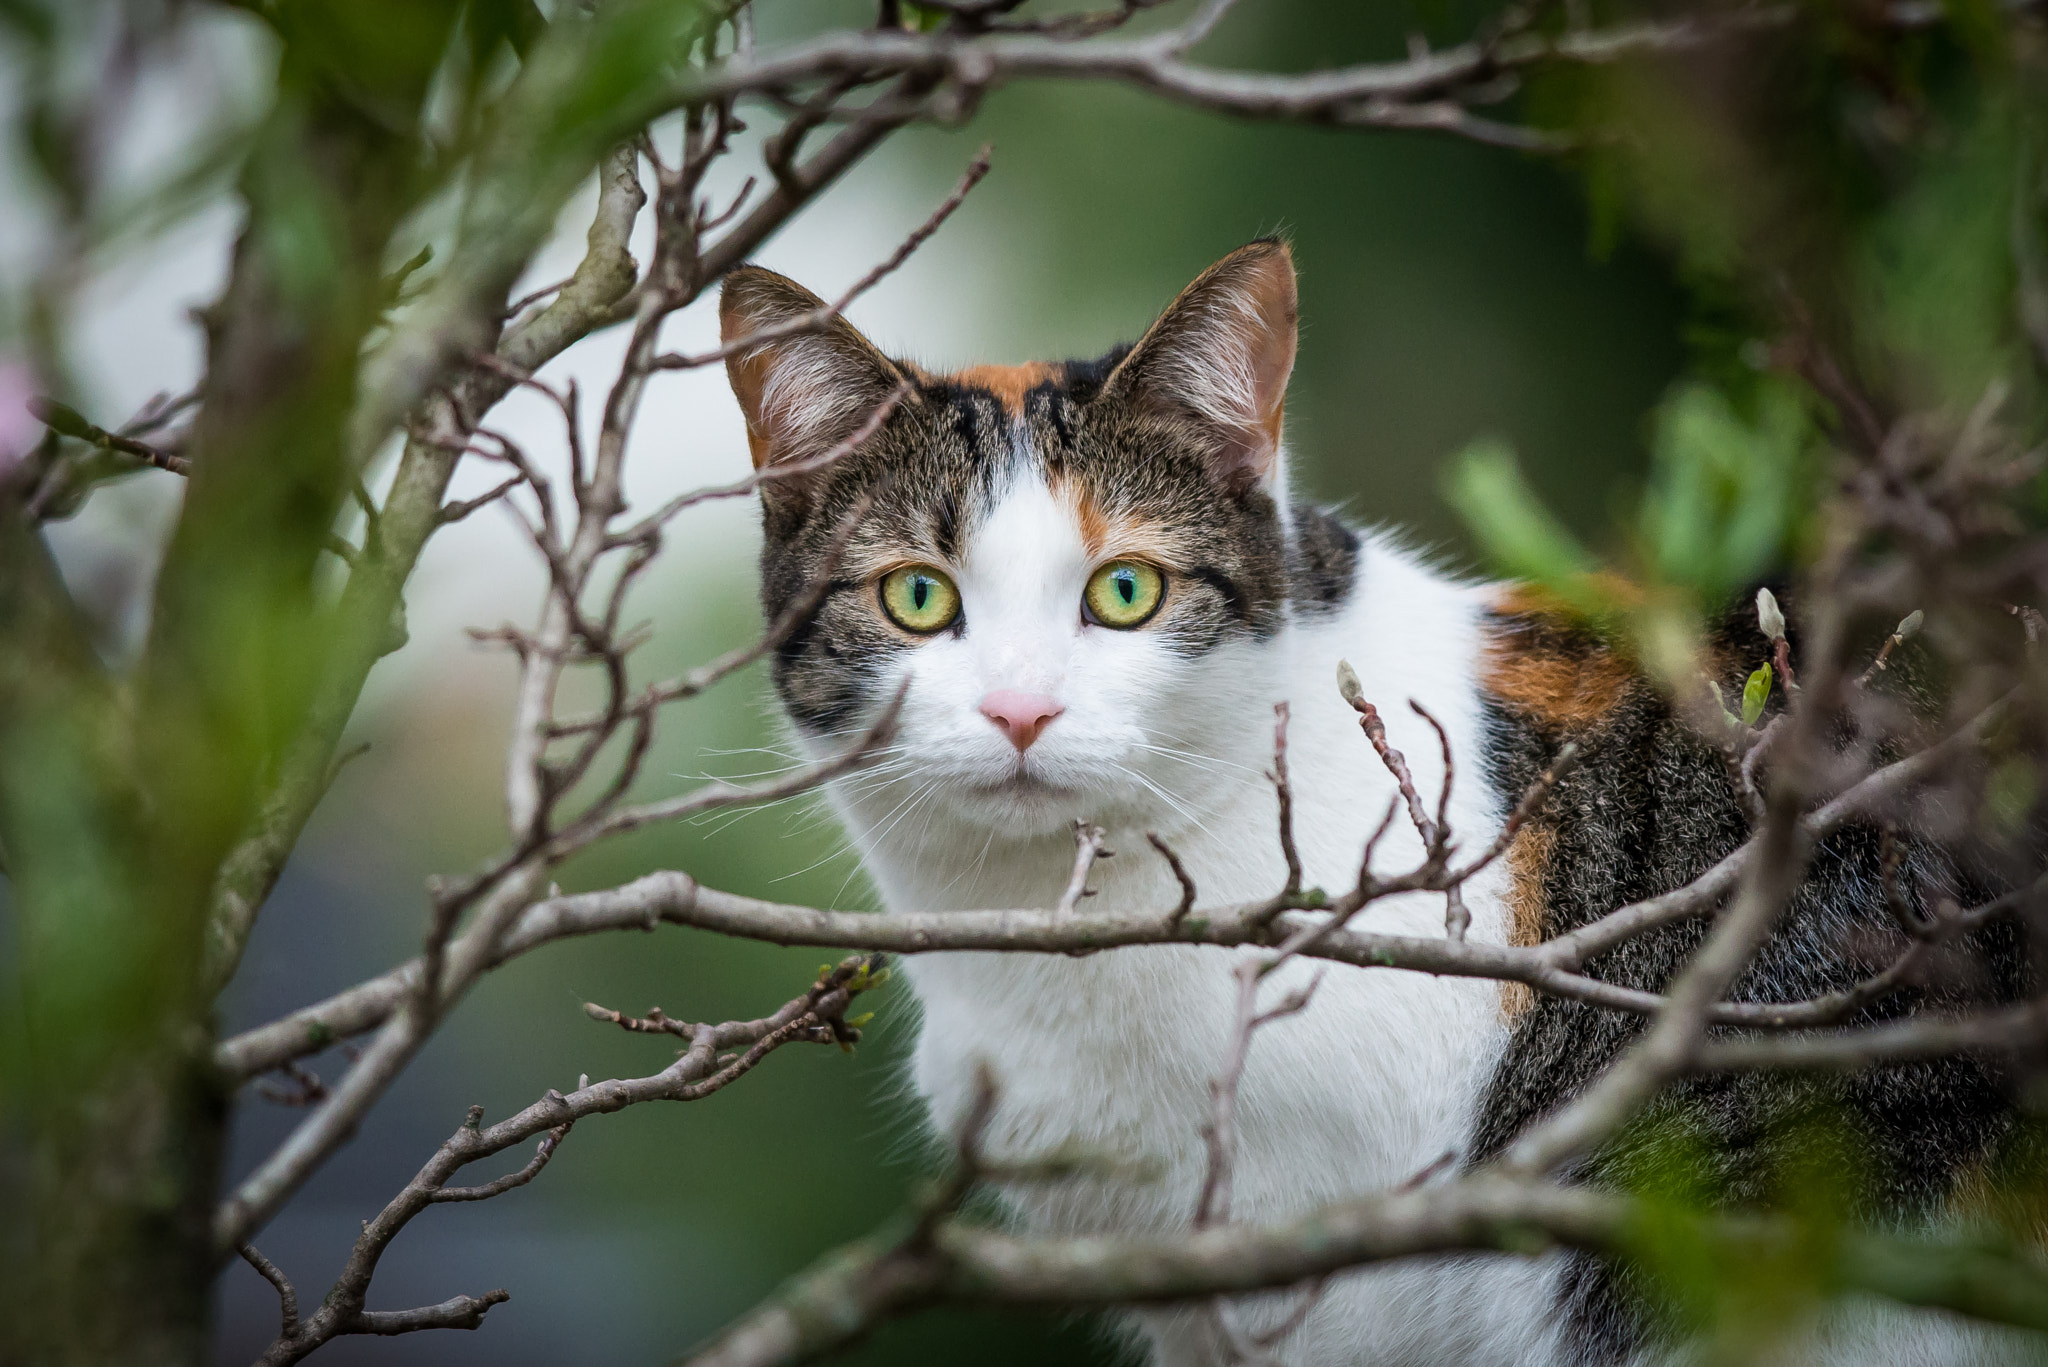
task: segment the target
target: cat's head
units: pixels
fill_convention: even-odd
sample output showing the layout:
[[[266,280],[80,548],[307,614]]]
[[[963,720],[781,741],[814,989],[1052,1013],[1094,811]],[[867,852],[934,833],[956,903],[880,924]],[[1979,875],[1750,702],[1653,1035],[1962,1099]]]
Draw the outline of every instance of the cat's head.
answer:
[[[1283,626],[1300,555],[1290,548],[1280,446],[1284,392],[1296,350],[1296,288],[1286,246],[1263,240],[1236,251],[1193,282],[1136,344],[1092,361],[977,368],[941,375],[883,354],[842,319],[809,333],[786,331],[823,302],[781,275],[749,266],[726,277],[720,314],[727,343],[773,328],[782,334],[727,360],[757,466],[813,462],[846,442],[894,395],[888,417],[848,453],[800,475],[764,484],[763,602],[772,619],[824,579],[824,599],[775,654],[773,679],[793,723],[812,739],[851,738],[906,679],[909,687],[891,767],[941,785],[948,812],[1019,835],[1043,833],[1076,818],[1142,817],[1164,805],[1214,753],[1218,726],[1271,730],[1257,652]]]

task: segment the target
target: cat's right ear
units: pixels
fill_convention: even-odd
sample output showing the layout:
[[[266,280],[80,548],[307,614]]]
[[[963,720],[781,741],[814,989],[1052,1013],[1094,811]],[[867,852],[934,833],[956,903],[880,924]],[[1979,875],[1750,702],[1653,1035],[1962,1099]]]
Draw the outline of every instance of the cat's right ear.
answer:
[[[778,336],[755,345],[741,345],[725,359],[729,380],[745,416],[754,467],[820,456],[850,435],[905,381],[901,370],[840,316],[819,327]],[[786,277],[759,267],[745,266],[724,276],[720,301],[721,344],[730,347],[755,334],[791,326],[828,308],[824,301]],[[761,487],[771,501],[788,492],[790,481],[771,481]]]

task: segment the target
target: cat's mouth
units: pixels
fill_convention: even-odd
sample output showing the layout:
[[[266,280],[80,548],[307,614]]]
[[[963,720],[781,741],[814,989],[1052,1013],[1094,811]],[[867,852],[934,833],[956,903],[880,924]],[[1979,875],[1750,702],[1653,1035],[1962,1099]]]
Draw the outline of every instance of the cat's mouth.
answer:
[[[1031,772],[1020,764],[1002,779],[986,779],[956,788],[954,811],[968,821],[1014,838],[1047,834],[1071,822],[1087,803],[1083,790],[1056,783]]]
[[[993,797],[1028,797],[1044,798],[1074,796],[1077,790],[1051,781],[1032,773],[1021,764],[1003,779],[975,785],[977,793]]]

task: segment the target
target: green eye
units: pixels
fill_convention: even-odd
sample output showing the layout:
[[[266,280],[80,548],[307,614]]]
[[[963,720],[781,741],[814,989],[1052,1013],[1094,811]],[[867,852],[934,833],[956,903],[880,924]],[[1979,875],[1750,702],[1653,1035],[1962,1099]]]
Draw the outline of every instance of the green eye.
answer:
[[[1160,571],[1145,563],[1125,560],[1111,562],[1094,571],[1084,591],[1083,605],[1088,620],[1107,627],[1123,629],[1141,625],[1155,613],[1163,600],[1165,581]]]
[[[920,634],[934,633],[951,625],[959,615],[960,601],[957,589],[943,572],[930,566],[906,566],[892,571],[881,580],[880,595],[884,612],[898,625],[909,631]]]

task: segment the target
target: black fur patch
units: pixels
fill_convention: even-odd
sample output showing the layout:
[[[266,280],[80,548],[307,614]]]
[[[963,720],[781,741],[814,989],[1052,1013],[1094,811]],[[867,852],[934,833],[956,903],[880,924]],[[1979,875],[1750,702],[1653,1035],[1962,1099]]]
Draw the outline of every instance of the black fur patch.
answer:
[[[1359,534],[1333,512],[1298,503],[1293,510],[1293,535],[1288,565],[1292,598],[1299,611],[1327,613],[1338,609],[1349,599],[1355,582],[1360,544]]]
[[[1817,1133],[1832,1133],[1852,1144],[1853,1201],[1868,1218],[1909,1217],[1936,1209],[2013,1128],[2016,1112],[2000,1077],[1982,1061],[1958,1058],[1827,1076],[1742,1075],[1693,1079],[1672,1087],[1629,1133],[1585,1165],[1585,1180],[1624,1184],[1648,1153],[1683,1153],[1683,1180],[1719,1204],[1761,1206],[1783,1200],[1788,1158]],[[1749,834],[1720,754],[1688,731],[1649,683],[1634,678],[1602,714],[1569,729],[1498,697],[1488,699],[1488,773],[1497,793],[1520,794],[1569,737],[1583,746],[1583,760],[1552,796],[1539,819],[1553,841],[1541,878],[1542,938],[1566,933],[1621,905],[1684,885],[1741,844]],[[1731,995],[1742,1001],[1802,1000],[1851,986],[1905,946],[1884,905],[1876,831],[1850,827],[1825,841],[1777,931]],[[1482,1104],[1471,1148],[1474,1163],[1497,1154],[1527,1127],[1578,1092],[1647,1027],[1642,1017],[1541,996],[1519,1021]],[[1579,1364],[1620,1364],[1669,1327],[1633,1271],[1580,1255],[1560,1283],[1565,1340]],[[1897,994],[1843,1024],[1895,1018],[1929,1006],[1950,1010],[2019,996],[2025,967],[2015,930],[1993,926],[1965,946],[1973,971],[1942,983]],[[1660,992],[1703,941],[1710,922],[1695,918],[1648,933],[1585,965],[1588,974],[1629,987]],[[1966,898],[1990,895],[1934,850],[1914,847],[1907,858],[1922,884]],[[1726,624],[1717,645],[1735,680],[1769,650],[1747,611]],[[1541,634],[1524,623],[1503,623],[1499,639],[1585,658],[1595,647],[1553,623]],[[1656,1146],[1686,1135],[1680,1150]]]

